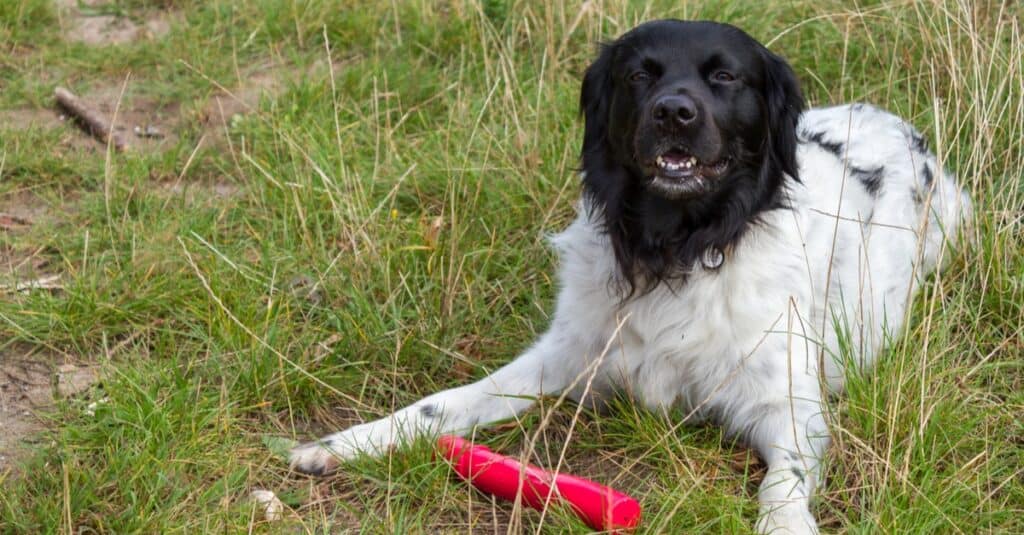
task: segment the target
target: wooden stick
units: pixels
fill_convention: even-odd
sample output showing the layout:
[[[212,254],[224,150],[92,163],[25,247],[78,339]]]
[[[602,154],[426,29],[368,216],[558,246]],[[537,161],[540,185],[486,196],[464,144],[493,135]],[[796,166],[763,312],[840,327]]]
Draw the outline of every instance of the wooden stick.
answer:
[[[31,281],[12,283],[14,284],[4,284],[0,285],[0,292],[7,293],[14,293],[27,292],[36,289],[63,289],[63,285],[59,282],[61,277],[59,274],[46,276]]]
[[[88,133],[105,143],[111,143],[116,150],[123,151],[127,146],[127,142],[114,130],[112,126],[100,112],[91,108],[78,97],[67,89],[58,86],[55,90],[55,97],[58,104],[74,118],[79,125]]]

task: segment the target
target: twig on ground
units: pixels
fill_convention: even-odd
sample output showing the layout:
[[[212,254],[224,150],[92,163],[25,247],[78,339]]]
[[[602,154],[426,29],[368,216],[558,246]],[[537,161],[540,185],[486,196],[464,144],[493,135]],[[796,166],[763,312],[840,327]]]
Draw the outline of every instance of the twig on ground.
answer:
[[[110,143],[118,152],[127,149],[127,142],[114,130],[112,126],[100,112],[91,108],[82,100],[66,88],[57,87],[54,92],[57,103],[75,119],[77,124],[88,133],[104,143]]]
[[[18,293],[27,292],[35,289],[58,290],[63,289],[63,285],[59,282],[61,275],[51,275],[39,278],[35,280],[22,282],[17,282],[13,284],[0,284],[0,293]]]

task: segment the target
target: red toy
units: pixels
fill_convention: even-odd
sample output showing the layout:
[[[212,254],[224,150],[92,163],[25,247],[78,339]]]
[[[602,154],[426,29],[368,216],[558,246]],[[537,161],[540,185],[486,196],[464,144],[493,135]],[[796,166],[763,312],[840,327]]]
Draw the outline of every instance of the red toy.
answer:
[[[593,529],[608,531],[634,528],[640,521],[641,505],[633,498],[608,487],[586,479],[564,474],[554,475],[536,466],[528,465],[524,468],[517,460],[493,452],[485,446],[473,445],[464,439],[446,434],[439,439],[438,446],[443,456],[450,461],[455,472],[481,490],[508,500],[516,500],[521,472],[525,477],[522,486],[522,497],[525,504],[537,510],[543,510],[546,501],[554,502],[567,501],[580,518]],[[555,490],[550,489],[553,482]]]

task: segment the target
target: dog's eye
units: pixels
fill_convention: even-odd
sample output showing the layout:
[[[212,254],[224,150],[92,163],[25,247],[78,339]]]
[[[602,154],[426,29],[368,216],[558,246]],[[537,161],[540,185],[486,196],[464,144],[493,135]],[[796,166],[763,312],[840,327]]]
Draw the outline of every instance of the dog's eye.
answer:
[[[636,71],[632,73],[628,76],[628,81],[635,83],[644,83],[649,82],[652,78],[651,74],[645,71]]]
[[[712,81],[723,83],[733,82],[737,79],[733,74],[727,71],[723,70],[718,70],[713,73],[711,77]]]

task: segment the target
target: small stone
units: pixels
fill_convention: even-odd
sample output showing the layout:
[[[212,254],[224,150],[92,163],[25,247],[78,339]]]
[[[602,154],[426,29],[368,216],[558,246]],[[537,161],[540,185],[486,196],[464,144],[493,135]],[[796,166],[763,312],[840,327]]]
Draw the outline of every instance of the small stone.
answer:
[[[276,496],[272,491],[260,489],[256,489],[251,492],[251,497],[257,504],[261,506],[264,519],[271,522],[278,521],[283,518],[284,509],[284,505]]]
[[[164,134],[156,126],[148,125],[144,127],[140,126],[135,126],[133,130],[136,136],[146,138],[163,138]]]

